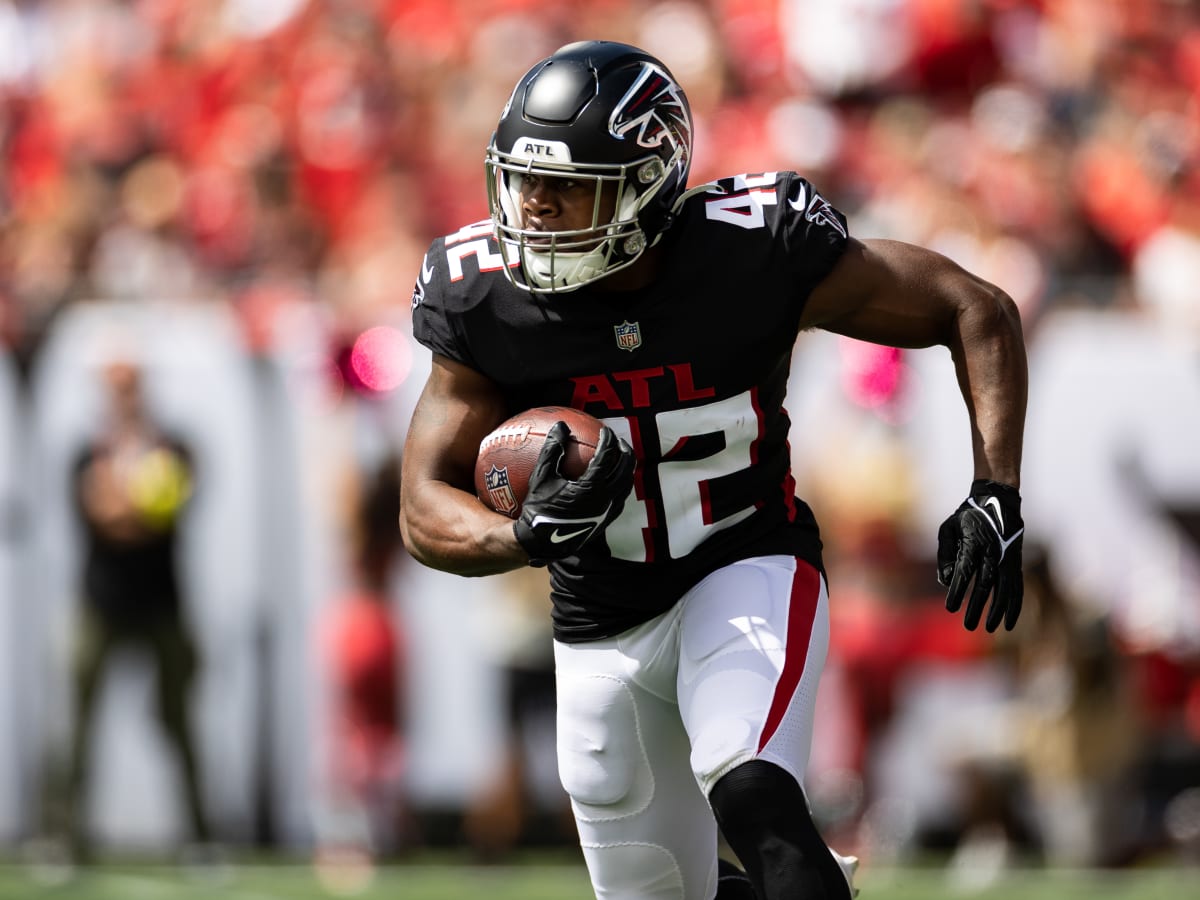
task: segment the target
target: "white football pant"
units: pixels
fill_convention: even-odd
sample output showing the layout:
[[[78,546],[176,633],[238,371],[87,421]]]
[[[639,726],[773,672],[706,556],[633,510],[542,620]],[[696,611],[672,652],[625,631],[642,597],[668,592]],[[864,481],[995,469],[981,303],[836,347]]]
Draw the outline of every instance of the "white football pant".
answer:
[[[671,610],[614,638],[577,644],[555,643],[558,714],[558,757],[561,781],[571,798],[591,882],[599,900],[712,900],[716,892],[717,827],[706,797],[717,781],[734,767],[757,757],[780,765],[802,785],[811,745],[817,687],[829,644],[828,598],[823,578],[810,564],[782,554],[745,560],[715,571],[689,591]]]

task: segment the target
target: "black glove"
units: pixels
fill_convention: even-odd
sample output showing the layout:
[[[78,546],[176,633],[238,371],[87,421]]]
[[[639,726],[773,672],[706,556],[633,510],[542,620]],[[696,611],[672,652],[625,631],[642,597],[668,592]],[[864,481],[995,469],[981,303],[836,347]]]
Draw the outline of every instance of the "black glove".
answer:
[[[579,480],[572,480],[561,474],[560,465],[565,451],[564,443],[569,433],[566,423],[558,422],[549,431],[530,478],[528,490],[520,516],[513,526],[517,539],[529,555],[532,566],[544,566],[547,562],[577,554],[585,543],[604,530],[620,513],[632,485],[635,461],[632,450],[607,425],[602,428],[594,456]]]
[[[1023,579],[1021,561],[1024,526],[1020,513],[1021,500],[1017,487],[979,478],[972,483],[969,497],[938,529],[938,582],[947,587],[946,608],[953,613],[960,608],[969,583],[974,579],[974,586],[965,612],[964,625],[972,632],[977,627],[990,594],[994,594],[985,625],[987,632],[994,632],[1002,620],[1007,630],[1013,630],[1021,611],[1023,596]]]

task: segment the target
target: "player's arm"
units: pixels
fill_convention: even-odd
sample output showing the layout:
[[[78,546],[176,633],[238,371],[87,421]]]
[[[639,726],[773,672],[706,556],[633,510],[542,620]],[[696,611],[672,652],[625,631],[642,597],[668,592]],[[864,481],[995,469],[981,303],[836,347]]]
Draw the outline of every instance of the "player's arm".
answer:
[[[943,345],[949,348],[969,415],[976,477],[1019,487],[1022,443],[1027,396],[1027,364],[1019,314],[1013,301],[999,288],[971,274],[937,252],[895,241],[851,239],[845,252],[831,272],[810,295],[801,324],[803,328],[819,328],[857,339],[898,347],[913,348]]]
[[[812,294],[801,323],[806,327],[818,327],[851,337],[901,347],[948,346],[970,417],[975,473],[967,498],[938,529],[938,580],[947,587],[946,608],[956,613],[966,598],[965,627],[974,631],[988,608],[985,626],[990,633],[1002,623],[1011,631],[1020,615],[1023,595],[1021,557],[1024,526],[1020,512],[1020,466],[1027,393],[1027,364],[1018,309],[1002,290],[969,273],[940,254],[896,241],[852,241],[831,273]]]
[[[513,533],[513,520],[489,510],[474,496],[473,479],[474,466],[481,439],[507,415],[500,392],[490,380],[467,367],[435,353],[432,370],[415,409],[406,438],[402,464],[400,528],[407,548],[416,560],[428,566],[462,575],[488,575],[526,566],[530,560]]]

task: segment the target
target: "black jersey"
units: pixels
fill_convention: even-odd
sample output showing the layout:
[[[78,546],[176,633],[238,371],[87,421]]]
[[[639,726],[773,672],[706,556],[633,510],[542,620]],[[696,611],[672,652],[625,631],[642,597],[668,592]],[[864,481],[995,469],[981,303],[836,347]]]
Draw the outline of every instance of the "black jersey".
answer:
[[[82,580],[86,600],[108,624],[125,628],[143,625],[155,625],[180,614],[181,596],[177,561],[178,515],[182,510],[164,513],[135,538],[115,538],[91,520],[84,509],[81,492],[85,472],[99,459],[111,456],[112,448],[103,440],[97,440],[84,448],[76,458],[73,473],[76,507],[81,520],[86,545]],[[159,435],[145,452],[149,454],[166,453],[190,475],[193,466],[191,453],[183,442],[169,435]]]
[[[666,237],[657,278],[651,286],[632,292],[605,292],[596,284],[556,298],[518,289],[507,281],[489,220],[432,242],[413,296],[414,336],[432,351],[477,370],[500,386],[512,414],[533,406],[564,405],[582,409],[603,420],[632,446],[638,459],[634,488],[621,515],[578,556],[550,564],[555,637],[569,643],[611,636],[663,613],[705,575],[740,558],[777,553],[794,554],[820,568],[820,539],[811,510],[795,496],[787,437],[790,421],[783,406],[793,347],[804,302],[846,249],[846,219],[794,172],[727,177],[688,199]]]

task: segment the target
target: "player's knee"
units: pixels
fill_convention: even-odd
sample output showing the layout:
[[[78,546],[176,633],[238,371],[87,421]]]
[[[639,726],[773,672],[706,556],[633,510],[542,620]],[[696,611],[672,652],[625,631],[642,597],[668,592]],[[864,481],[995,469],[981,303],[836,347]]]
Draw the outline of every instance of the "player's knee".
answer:
[[[576,803],[577,814],[585,818],[593,817],[590,808],[601,807],[606,811],[594,813],[594,817],[605,817],[630,815],[649,804],[653,786],[646,772],[648,764],[637,728],[634,699],[628,687],[616,678],[605,676],[590,676],[576,680],[563,695],[571,697],[571,704],[560,707],[558,721],[558,756],[560,779],[564,788]]]
[[[575,815],[580,825],[581,846],[594,879],[605,886],[601,896],[617,900],[685,900],[684,876],[672,851],[650,839],[645,824],[634,818],[648,807],[654,791],[648,761],[641,743],[633,697],[628,687],[614,676],[591,676],[573,681],[560,695],[571,698],[569,703],[559,707],[559,764],[561,784],[573,800]]]
[[[703,726],[693,733],[690,762],[693,773],[702,790],[708,795],[724,774],[732,771],[754,758],[757,725],[749,718],[726,715],[708,720]]]

